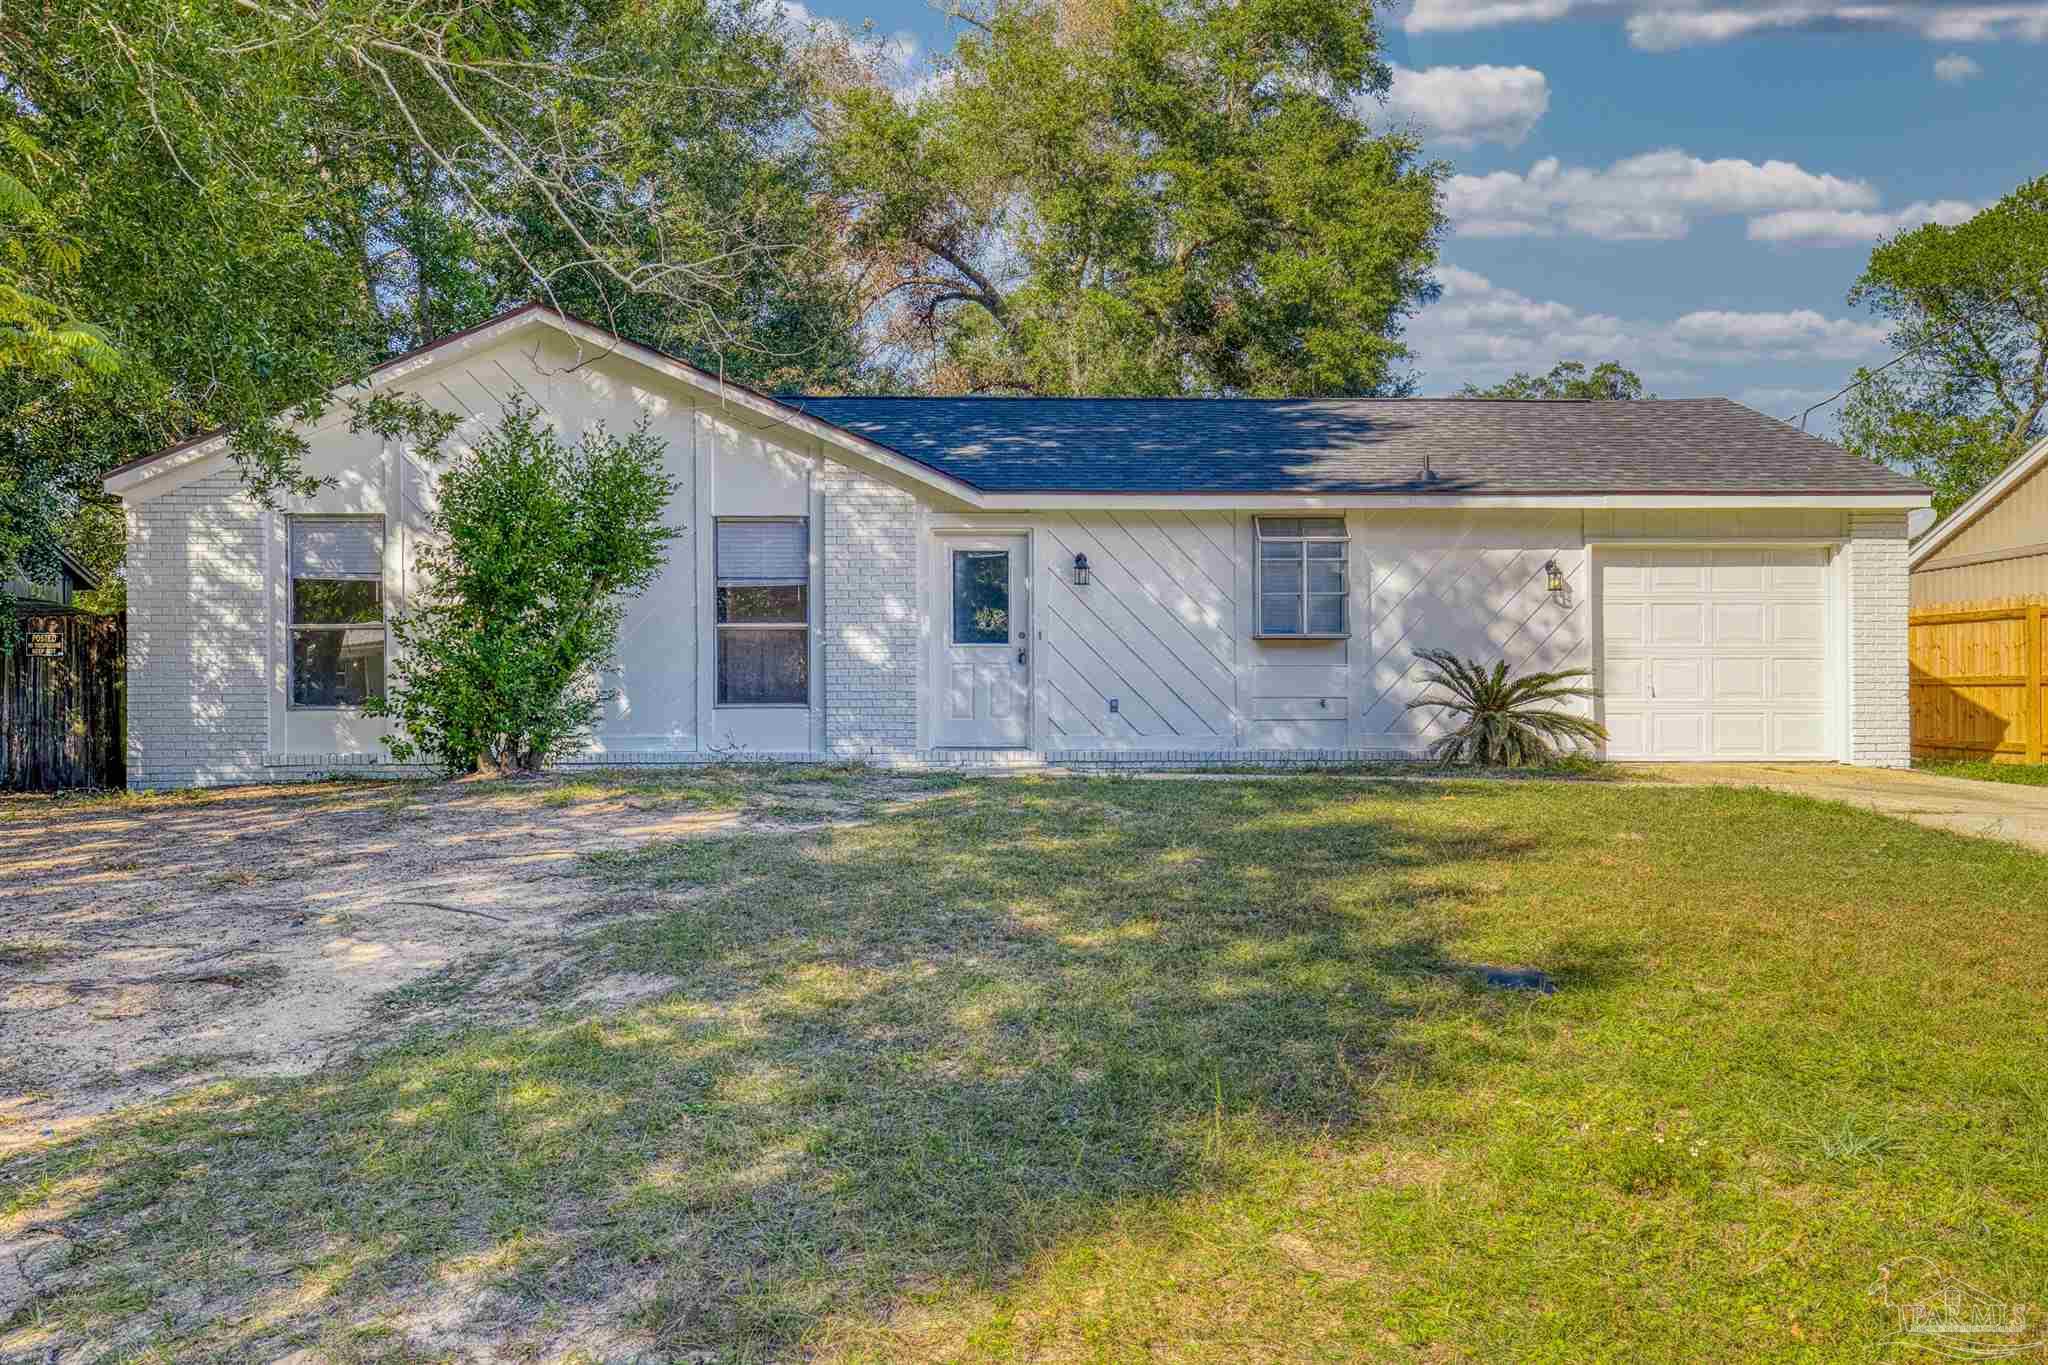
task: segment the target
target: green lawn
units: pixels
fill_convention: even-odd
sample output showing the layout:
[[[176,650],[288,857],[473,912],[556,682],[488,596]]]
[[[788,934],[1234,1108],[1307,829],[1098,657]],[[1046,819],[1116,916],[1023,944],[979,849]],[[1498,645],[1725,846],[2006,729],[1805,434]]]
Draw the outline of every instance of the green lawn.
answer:
[[[97,1338],[159,1360],[265,1360],[310,1342],[343,1359],[439,1360],[486,1344],[548,1360],[610,1323],[662,1360],[1871,1360],[1894,1325],[1869,1293],[1886,1266],[1917,1255],[1997,1295],[2048,1308],[2047,860],[2016,848],[1760,791],[1547,784],[1376,784],[1285,781],[975,780],[855,828],[666,845],[589,864],[623,893],[696,892],[665,917],[601,929],[579,945],[576,973],[670,973],[674,993],[600,1018],[562,1007],[546,1025],[427,1037],[304,1081],[225,1085],[56,1139],[0,1167],[9,1227],[63,1220],[71,1263],[0,1331],[0,1359]],[[1552,997],[1482,990],[1475,964],[1539,966],[1560,986]]]
[[[1916,760],[1913,766],[1917,770],[1935,775],[2025,785],[2048,786],[2048,764],[1994,763],[1987,761],[1947,760]]]

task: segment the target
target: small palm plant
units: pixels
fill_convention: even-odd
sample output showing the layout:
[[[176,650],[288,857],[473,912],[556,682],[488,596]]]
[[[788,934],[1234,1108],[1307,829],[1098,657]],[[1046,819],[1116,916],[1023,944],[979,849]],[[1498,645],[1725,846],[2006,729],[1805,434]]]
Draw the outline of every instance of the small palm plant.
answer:
[[[1440,708],[1463,721],[1429,746],[1429,756],[1441,763],[1518,767],[1557,759],[1560,741],[1606,741],[1606,729],[1589,718],[1558,709],[1554,704],[1574,699],[1598,699],[1598,690],[1573,683],[1591,675],[1586,671],[1533,672],[1511,677],[1504,659],[1490,668],[1442,650],[1421,650],[1418,656],[1434,670],[1424,680],[1437,695],[1425,695],[1408,703],[1408,709]]]

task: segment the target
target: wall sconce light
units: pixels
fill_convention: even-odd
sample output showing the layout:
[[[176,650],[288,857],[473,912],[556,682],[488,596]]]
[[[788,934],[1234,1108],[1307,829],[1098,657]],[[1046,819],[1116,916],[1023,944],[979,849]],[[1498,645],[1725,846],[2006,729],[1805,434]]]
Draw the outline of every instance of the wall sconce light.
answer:
[[[1547,560],[1544,567],[1547,578],[1547,591],[1553,595],[1564,593],[1567,589],[1566,576],[1555,560]]]
[[[1073,582],[1076,586],[1083,587],[1088,586],[1090,579],[1090,569],[1086,553],[1076,553],[1073,562]]]

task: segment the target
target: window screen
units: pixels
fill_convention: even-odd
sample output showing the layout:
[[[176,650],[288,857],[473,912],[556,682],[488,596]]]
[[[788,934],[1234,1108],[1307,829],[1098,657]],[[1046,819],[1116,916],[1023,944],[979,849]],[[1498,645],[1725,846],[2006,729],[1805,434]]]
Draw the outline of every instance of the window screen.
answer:
[[[720,519],[716,524],[715,551],[717,581],[721,583],[808,583],[808,522],[804,519],[765,520]]]
[[[807,519],[718,519],[714,528],[715,610],[718,649],[716,699],[720,705],[807,705],[809,701],[809,560]]]
[[[346,707],[384,696],[386,640],[382,599],[384,525],[381,518],[293,517],[289,524],[290,701],[297,707]]]
[[[1261,518],[1256,519],[1258,542],[1258,634],[1273,636],[1348,636],[1348,537],[1343,518]]]

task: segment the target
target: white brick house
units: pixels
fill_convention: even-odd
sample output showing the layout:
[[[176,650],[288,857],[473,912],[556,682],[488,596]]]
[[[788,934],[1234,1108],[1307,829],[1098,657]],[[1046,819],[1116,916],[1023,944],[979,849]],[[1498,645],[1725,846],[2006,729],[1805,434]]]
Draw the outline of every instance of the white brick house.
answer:
[[[1400,400],[771,399],[537,305],[427,347],[373,373],[367,387],[417,395],[479,427],[522,391],[568,433],[650,419],[680,486],[669,567],[627,615],[611,705],[582,762],[697,762],[727,756],[855,756],[881,761],[1144,763],[1417,755],[1439,727],[1434,712],[1413,710],[1420,648],[1595,672],[1612,757],[1908,762],[1905,515],[1929,502],[1920,486],[1726,400],[1566,403]],[[105,482],[129,509],[129,782],[142,788],[246,782],[380,764],[384,730],[355,704],[382,683],[387,626],[419,588],[412,560],[433,496],[432,470],[397,442],[349,434],[342,408],[309,435],[311,472],[334,481],[318,495],[271,511],[244,495],[217,436],[121,466]]]

